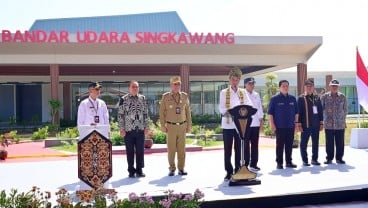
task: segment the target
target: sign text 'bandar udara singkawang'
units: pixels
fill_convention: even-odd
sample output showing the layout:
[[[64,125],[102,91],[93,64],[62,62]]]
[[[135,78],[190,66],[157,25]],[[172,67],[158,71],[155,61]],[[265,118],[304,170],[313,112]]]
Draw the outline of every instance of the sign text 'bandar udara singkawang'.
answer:
[[[14,33],[8,30],[2,30],[0,42],[7,43],[5,42],[36,43],[67,43],[71,42],[84,43],[146,43],[150,44],[154,43],[161,44],[234,44],[234,33],[192,33],[160,32],[136,32],[134,35],[127,32],[117,32],[113,31],[109,32],[81,31],[77,31],[75,34],[71,34],[67,31],[53,31],[47,32],[43,30],[26,31],[22,32],[18,30]]]

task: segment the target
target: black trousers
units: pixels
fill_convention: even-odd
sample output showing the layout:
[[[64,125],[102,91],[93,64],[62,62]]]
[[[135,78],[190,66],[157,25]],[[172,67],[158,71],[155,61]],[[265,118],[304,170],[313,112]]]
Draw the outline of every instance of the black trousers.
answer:
[[[140,173],[142,172],[142,168],[144,168],[144,142],[145,138],[143,130],[135,130],[127,132],[124,138],[126,147],[126,151],[128,167],[128,172],[132,174],[136,173],[136,172]],[[134,166],[134,157],[136,160],[136,169]]]
[[[292,161],[292,148],[294,137],[294,128],[277,128],[276,131],[276,160],[277,164],[283,164],[283,154],[285,150],[285,158],[286,164],[290,164]]]
[[[308,162],[307,145],[308,145],[309,137],[311,137],[312,143],[312,161],[317,161],[318,159],[319,139],[319,127],[311,127],[309,128],[303,129],[303,131],[301,134],[300,149],[301,157],[303,161],[304,162]]]
[[[328,160],[332,160],[334,159],[335,149],[335,144],[336,146],[336,160],[342,160],[344,155],[344,137],[345,129],[341,129],[335,130],[325,129],[326,143],[326,155],[327,153],[326,159]]]
[[[251,167],[257,166],[259,155],[259,133],[260,127],[251,127],[248,129],[249,133],[249,139],[244,142],[245,144],[245,149],[244,147],[245,152],[244,153],[245,165],[247,166],[250,164]]]
[[[238,171],[240,167],[240,162],[241,156],[240,158],[241,153],[240,144],[240,139],[235,129],[223,129],[223,133],[224,151],[224,161],[225,169],[228,174],[233,174],[233,173]],[[234,169],[232,163],[231,165],[231,160],[233,145],[234,142],[234,146],[235,158],[234,162],[235,168],[235,172]]]

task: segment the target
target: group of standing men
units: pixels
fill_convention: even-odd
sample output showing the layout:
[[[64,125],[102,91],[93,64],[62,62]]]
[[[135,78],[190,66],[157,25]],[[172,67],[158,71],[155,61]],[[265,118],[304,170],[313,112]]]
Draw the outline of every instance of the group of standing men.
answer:
[[[279,82],[280,93],[272,97],[268,108],[269,120],[271,128],[276,133],[276,160],[278,169],[283,169],[283,150],[285,154],[286,167],[294,168],[297,166],[292,163],[292,149],[295,131],[301,131],[300,152],[304,166],[316,165],[320,165],[318,159],[319,137],[319,132],[325,129],[326,149],[326,157],[325,164],[331,164],[334,157],[337,164],[346,164],[343,159],[344,151],[344,135],[346,126],[347,102],[346,96],[339,91],[340,82],[335,79],[331,80],[329,84],[330,90],[322,95],[318,95],[314,87],[314,81],[308,78],[304,83],[304,94],[300,95],[297,99],[288,93],[289,83],[286,79]],[[312,150],[311,163],[309,163],[307,151],[308,142],[310,137],[312,141]]]
[[[312,150],[311,165],[321,165],[318,161],[319,131],[325,129],[326,139],[326,159],[325,164],[331,164],[334,156],[338,164],[344,164],[344,139],[345,121],[347,113],[347,101],[345,96],[339,92],[339,82],[335,79],[330,82],[330,91],[320,96],[316,93],[313,80],[309,79],[304,82],[305,92],[296,99],[293,95],[289,94],[289,83],[286,79],[279,81],[279,92],[271,98],[267,111],[270,127],[276,136],[276,157],[277,169],[283,169],[284,153],[285,157],[286,167],[293,168],[297,167],[292,161],[292,149],[295,132],[301,131],[300,151],[304,166],[310,166],[307,151],[308,139],[312,137]],[[224,152],[225,180],[229,180],[241,167],[241,142],[229,110],[238,105],[245,104],[257,109],[257,113],[252,116],[252,122],[248,131],[249,138],[244,143],[244,155],[245,165],[256,171],[261,170],[258,166],[259,150],[258,151],[259,134],[263,127],[264,117],[262,101],[258,92],[254,91],[255,79],[251,77],[244,79],[244,89],[239,87],[242,74],[240,68],[232,68],[229,74],[229,87],[220,92],[219,110],[222,116],[221,125],[223,130]],[[191,131],[192,123],[190,105],[188,94],[181,92],[181,78],[177,76],[170,79],[170,92],[164,93],[160,103],[160,119],[161,131],[166,133],[167,140],[169,171],[168,176],[174,176],[177,169],[179,175],[187,175],[185,169],[185,135]],[[144,164],[144,140],[149,131],[149,121],[148,108],[145,96],[139,93],[139,81],[131,80],[128,87],[129,93],[121,97],[119,104],[118,119],[120,134],[125,139],[129,177],[146,177],[143,172]],[[101,86],[98,82],[88,85],[89,97],[81,102],[78,111],[78,125],[86,125],[109,124],[109,115],[105,102],[99,98]],[[231,160],[233,148],[235,154],[233,167]],[[177,165],[174,161],[177,156]]]
[[[271,130],[276,134],[276,157],[277,169],[284,169],[284,153],[285,155],[285,167],[294,168],[298,167],[292,161],[292,151],[295,133],[301,131],[300,152],[304,166],[317,165],[321,165],[318,161],[319,135],[319,131],[325,130],[326,142],[326,157],[325,164],[331,164],[334,157],[337,164],[346,164],[343,159],[344,151],[344,135],[346,126],[347,102],[346,96],[339,91],[340,82],[334,78],[329,84],[330,90],[321,96],[316,93],[313,79],[307,79],[304,84],[304,93],[297,98],[289,93],[289,82],[286,80],[279,81],[279,92],[271,98],[267,112],[269,119],[269,123]],[[228,110],[238,105],[243,104],[251,105],[257,109],[257,113],[253,116],[249,134],[249,138],[245,142],[245,164],[252,170],[256,171],[261,170],[257,165],[259,155],[258,151],[259,133],[262,129],[264,116],[261,98],[258,93],[254,91],[254,87],[255,81],[252,77],[244,79],[244,90],[238,87],[242,73],[239,69],[235,68],[230,71],[229,78],[229,83],[230,87],[222,90],[220,96],[219,110],[222,115],[222,122],[224,145],[224,161],[226,174],[224,179],[229,180],[233,174],[239,170],[240,166],[240,156],[241,152],[240,139],[236,132],[234,123],[229,115]],[[311,163],[309,163],[307,151],[308,142],[310,137],[312,138],[312,152]],[[234,144],[235,159],[233,168],[231,163],[232,145]]]
[[[149,118],[147,101],[144,95],[139,94],[139,83],[135,80],[129,81],[128,89],[129,93],[120,98],[118,114],[118,123],[120,131],[120,135],[124,138],[126,149],[128,168],[127,170],[130,178],[147,176],[143,173],[144,163],[144,143],[145,137],[149,132]],[[181,80],[178,76],[170,78],[170,83],[171,91],[163,94],[160,104],[160,118],[161,130],[167,134],[168,159],[169,165],[169,176],[175,175],[175,170],[178,169],[178,175],[188,175],[184,169],[185,163],[185,134],[191,131],[192,122],[188,94],[181,92]],[[109,113],[106,105],[104,101],[98,98],[102,87],[98,82],[93,82],[88,85],[89,97],[84,100],[79,104],[77,122],[78,126],[87,125],[109,125]],[[177,153],[177,165],[174,161]]]

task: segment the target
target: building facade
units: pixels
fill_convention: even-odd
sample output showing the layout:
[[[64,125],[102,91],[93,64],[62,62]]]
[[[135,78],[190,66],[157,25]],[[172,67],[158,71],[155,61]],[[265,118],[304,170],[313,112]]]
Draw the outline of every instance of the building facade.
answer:
[[[291,67],[297,67],[297,89],[301,90],[301,84],[306,77],[306,62],[322,44],[322,36],[237,36],[232,33],[189,32],[175,11],[159,13],[97,17],[36,20],[29,31],[14,31],[2,30],[0,44],[0,115],[0,121],[26,123],[50,121],[50,112],[49,99],[62,101],[62,107],[59,117],[66,120],[74,120],[79,102],[87,95],[87,84],[92,81],[100,81],[103,85],[102,98],[107,102],[113,116],[119,97],[127,93],[127,84],[132,79],[140,81],[141,93],[148,97],[151,116],[157,116],[158,103],[163,93],[169,90],[169,77],[179,75],[182,79],[182,90],[190,94],[193,115],[218,115],[218,95],[220,90],[227,87],[229,69],[235,66],[240,67],[244,76],[255,76]]]

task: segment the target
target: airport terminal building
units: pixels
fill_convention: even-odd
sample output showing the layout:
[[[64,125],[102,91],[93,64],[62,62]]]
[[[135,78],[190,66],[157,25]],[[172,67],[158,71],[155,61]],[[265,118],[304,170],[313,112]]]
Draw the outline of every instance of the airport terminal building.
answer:
[[[236,65],[241,68],[244,78],[248,76],[256,76],[258,89],[262,92],[262,80],[264,74],[296,66],[296,73],[293,73],[292,90],[296,95],[303,90],[302,82],[307,78],[307,62],[322,44],[322,36],[239,36],[233,33],[215,32],[189,31],[176,12],[153,13],[111,16],[36,20],[28,31],[17,31],[1,30],[0,43],[0,122],[8,122],[10,117],[16,118],[18,122],[30,122],[38,120],[44,122],[50,121],[50,113],[49,100],[56,99],[63,103],[59,117],[66,120],[75,120],[79,101],[88,95],[87,85],[91,81],[100,81],[103,86],[101,98],[107,102],[113,116],[120,96],[126,94],[128,82],[133,79],[140,82],[140,92],[148,98],[151,117],[158,116],[159,102],[163,93],[169,90],[169,77],[176,75],[182,76],[182,90],[190,94],[193,115],[218,115],[218,101],[219,91],[228,87],[228,70]]]

